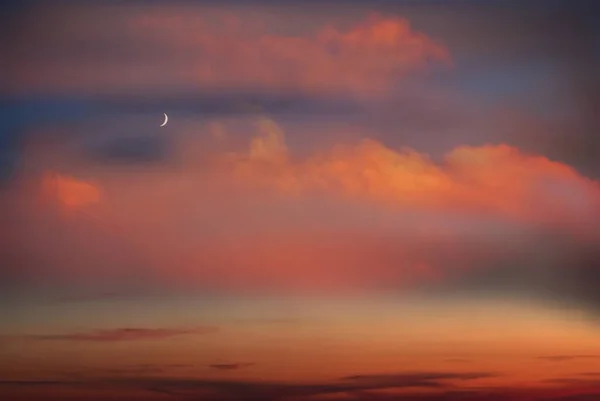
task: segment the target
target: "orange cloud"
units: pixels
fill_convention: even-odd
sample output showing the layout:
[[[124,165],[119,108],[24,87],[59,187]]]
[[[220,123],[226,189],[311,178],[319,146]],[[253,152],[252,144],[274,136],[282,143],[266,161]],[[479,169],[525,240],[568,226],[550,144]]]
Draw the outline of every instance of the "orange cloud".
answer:
[[[66,209],[74,210],[88,205],[100,202],[102,195],[100,189],[95,185],[91,183],[75,179],[71,177],[65,176],[55,173],[46,173],[42,180],[42,191],[43,195],[58,202]]]
[[[582,224],[592,218],[595,222],[600,216],[600,187],[598,183],[581,176],[571,167],[544,157],[524,154],[517,149],[506,145],[490,145],[479,147],[460,146],[448,153],[441,164],[434,163],[428,156],[410,149],[394,150],[374,140],[366,139],[354,145],[337,146],[330,151],[299,162],[290,162],[285,156],[287,151],[283,131],[275,125],[263,125],[264,129],[252,140],[249,154],[227,159],[228,166],[242,182],[274,188],[284,193],[298,195],[322,192],[382,203],[395,208],[413,208],[493,214],[540,223],[546,221]],[[261,159],[257,159],[257,149],[260,149]]]
[[[52,212],[49,208],[32,211],[20,206],[18,251],[35,257],[54,269],[51,273],[89,282],[138,278],[146,282],[156,280],[163,285],[197,286],[241,291],[275,289],[356,291],[361,289],[399,287],[447,279],[475,266],[489,266],[497,256],[530,258],[523,264],[552,263],[538,260],[537,246],[544,249],[543,257],[559,263],[566,247],[578,245],[581,239],[597,242],[600,201],[598,183],[581,176],[572,168],[540,156],[528,155],[508,145],[454,148],[440,163],[412,149],[394,149],[372,139],[343,144],[301,159],[287,147],[284,129],[265,117],[257,122],[256,131],[244,150],[201,159],[188,153],[203,141],[195,134],[180,144],[186,156],[176,170],[139,169],[112,174],[94,169],[94,183],[70,178],[70,171],[82,168],[81,163],[68,167],[69,155],[63,155],[60,176],[47,176],[41,181],[44,194],[72,211],[102,201],[91,219],[83,215],[68,222],[46,216]],[[549,246],[543,234],[549,228],[574,239]],[[223,136],[218,149],[228,146],[234,138]],[[47,229],[39,230],[41,220]]]

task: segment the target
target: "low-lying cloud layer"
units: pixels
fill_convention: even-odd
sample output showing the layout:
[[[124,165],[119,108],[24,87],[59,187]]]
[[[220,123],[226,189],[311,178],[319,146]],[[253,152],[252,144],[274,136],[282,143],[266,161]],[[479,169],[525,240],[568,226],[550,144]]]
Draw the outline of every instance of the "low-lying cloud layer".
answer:
[[[99,399],[98,389],[109,389],[115,394],[130,394],[134,397],[146,396],[149,400],[158,395],[167,395],[173,399],[184,399],[220,401],[281,401],[286,400],[309,401],[342,400],[371,401],[465,401],[469,400],[512,401],[584,401],[596,399],[599,393],[597,381],[576,379],[543,385],[524,387],[489,387],[477,385],[477,380],[493,377],[492,373],[480,372],[452,373],[448,372],[419,372],[369,377],[361,376],[319,383],[296,384],[271,382],[258,382],[238,380],[212,380],[151,377],[109,378],[84,382],[68,381],[0,381],[0,388],[6,390],[8,394],[19,394],[19,390],[27,387],[44,390],[47,397],[58,393],[62,390],[71,389],[79,389],[78,400],[94,400]],[[32,400],[43,399],[30,396]]]

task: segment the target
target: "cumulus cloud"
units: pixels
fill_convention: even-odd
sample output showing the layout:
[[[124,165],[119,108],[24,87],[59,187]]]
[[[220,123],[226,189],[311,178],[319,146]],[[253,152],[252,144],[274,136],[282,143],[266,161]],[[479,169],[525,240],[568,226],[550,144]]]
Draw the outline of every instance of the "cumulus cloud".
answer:
[[[303,194],[325,191],[348,197],[365,199],[398,208],[406,207],[486,213],[538,222],[548,221],[577,225],[582,229],[590,219],[597,222],[600,204],[600,187],[597,182],[583,177],[574,169],[564,164],[552,161],[542,156],[524,154],[516,148],[501,144],[476,147],[459,146],[447,154],[443,164],[436,164],[426,155],[411,149],[391,149],[374,140],[366,139],[351,145],[340,145],[329,151],[298,163],[287,162],[284,133],[274,124],[263,124],[264,129],[252,140],[249,155],[240,154],[230,164],[235,174],[242,181],[269,187],[284,193]]]

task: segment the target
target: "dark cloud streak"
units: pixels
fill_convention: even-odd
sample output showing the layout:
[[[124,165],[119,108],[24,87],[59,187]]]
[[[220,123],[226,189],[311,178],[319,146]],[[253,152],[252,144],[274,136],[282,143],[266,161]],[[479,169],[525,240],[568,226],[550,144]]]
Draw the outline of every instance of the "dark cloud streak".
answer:
[[[213,364],[209,365],[210,368],[224,371],[235,370],[242,369],[240,368],[250,367],[254,365],[254,363],[223,363],[221,364]]]
[[[37,335],[24,335],[9,337],[12,339],[16,339],[42,341],[69,341],[102,342],[132,341],[151,340],[157,340],[166,339],[179,336],[188,335],[213,333],[217,331],[216,327],[200,327],[184,329],[158,328],[123,328],[111,330],[99,330],[83,333],[61,334]]]
[[[537,358],[539,359],[558,362],[575,360],[576,359],[593,359],[600,358],[600,356],[596,355],[554,355],[550,356],[541,356]]]

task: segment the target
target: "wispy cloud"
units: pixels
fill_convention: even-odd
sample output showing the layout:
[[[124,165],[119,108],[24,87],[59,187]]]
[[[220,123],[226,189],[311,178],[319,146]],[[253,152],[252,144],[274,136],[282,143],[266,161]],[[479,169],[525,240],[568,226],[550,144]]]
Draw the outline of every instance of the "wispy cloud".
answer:
[[[82,333],[54,334],[48,335],[27,335],[17,336],[13,338],[43,341],[69,341],[102,342],[133,341],[169,339],[178,336],[200,334],[206,334],[215,332],[218,328],[208,327],[201,327],[181,329],[163,328],[124,328],[109,330],[99,330]]]
[[[440,386],[444,380],[474,380],[484,378],[494,377],[494,374],[483,372],[478,372],[456,373],[435,372],[431,373],[409,373],[395,374],[373,375],[360,375],[344,377],[341,380],[354,383],[377,384],[392,387],[391,383],[395,383],[401,386],[413,383],[422,383],[425,387],[429,382],[433,387],[437,382]]]
[[[327,382],[313,383],[284,383],[264,381],[192,379],[169,377],[132,376],[124,377],[122,375],[77,381],[0,381],[0,389],[11,391],[19,389],[29,388],[30,399],[41,400],[53,393],[55,387],[65,388],[76,387],[84,401],[98,399],[100,389],[108,389],[119,392],[134,391],[168,395],[177,398],[193,399],[200,401],[249,401],[253,400],[270,401],[281,401],[291,399],[302,401],[341,399],[400,401],[461,401],[465,400],[518,401],[533,400],[556,401],[589,401],[596,400],[598,395],[598,382],[590,380],[578,380],[566,377],[537,385],[512,387],[508,386],[492,387],[471,385],[467,388],[460,387],[460,382],[494,377],[494,374],[483,372],[416,372],[408,373],[373,375],[357,375]]]
[[[444,360],[447,362],[464,363],[472,362],[472,360],[467,358],[449,358]]]
[[[74,384],[77,382],[58,380],[2,380],[0,382],[0,386],[42,386],[40,387],[49,386],[60,386]]]
[[[193,368],[193,365],[185,364],[139,364],[137,365],[131,365],[123,366],[105,370],[101,370],[97,372],[101,374],[105,373],[109,375],[125,375],[129,376],[134,375],[138,376],[142,375],[151,374],[158,374],[168,372],[172,372],[173,370]]]
[[[249,15],[243,10],[233,8],[227,12],[201,7],[176,7],[134,8],[87,5],[68,9],[35,9],[30,14],[31,24],[23,25],[19,37],[23,38],[18,48],[32,50],[20,53],[20,64],[6,84],[15,92],[44,92],[125,93],[138,90],[156,92],[179,90],[183,88],[220,89],[264,89],[309,92],[368,92],[385,90],[408,73],[425,68],[430,61],[443,64],[451,61],[447,49],[423,33],[415,31],[406,19],[399,17],[386,17],[374,14],[343,28],[333,20],[300,32],[281,29],[286,20],[292,25],[296,16],[293,12],[280,12],[274,17]],[[54,26],[58,28],[42,32],[37,26]],[[79,41],[80,37],[87,37],[85,46]],[[108,21],[113,25],[109,32],[105,28]],[[77,23],[82,20],[90,22],[85,24]]]
[[[432,373],[414,373],[373,376],[356,376],[344,378],[339,381],[319,384],[290,384],[262,382],[260,383],[248,381],[182,380],[149,380],[145,385],[143,380],[136,385],[141,385],[153,391],[179,396],[199,396],[202,400],[203,390],[210,389],[216,392],[224,400],[254,400],[258,399],[268,401],[282,400],[288,397],[298,397],[298,399],[311,399],[310,397],[329,395],[337,393],[353,393],[368,390],[421,387],[432,389],[439,389],[447,387],[457,380],[472,380],[494,376],[493,374],[481,372],[465,373]]]
[[[228,371],[229,370],[236,370],[247,367],[250,367],[254,365],[254,363],[223,363],[219,364],[212,364],[208,366],[213,369]]]
[[[537,358],[540,359],[557,362],[568,361],[574,360],[577,359],[595,359],[600,358],[600,356],[598,355],[553,355],[549,356],[541,356]]]

